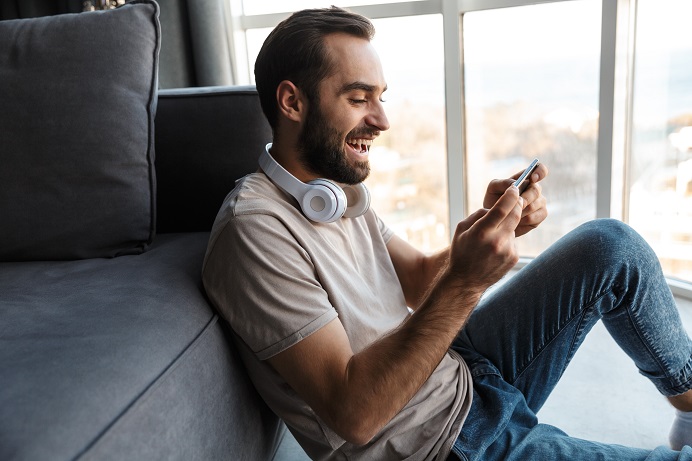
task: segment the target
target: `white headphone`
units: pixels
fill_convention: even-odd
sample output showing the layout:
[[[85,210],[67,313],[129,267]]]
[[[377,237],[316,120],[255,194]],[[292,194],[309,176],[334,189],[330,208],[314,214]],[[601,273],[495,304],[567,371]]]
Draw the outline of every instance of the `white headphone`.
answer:
[[[259,165],[268,177],[280,188],[298,201],[305,216],[315,222],[330,223],[336,221],[342,217],[353,218],[363,215],[370,207],[370,195],[368,190],[362,182],[355,185],[341,185],[326,179],[315,179],[306,184],[299,180],[281,166],[269,153],[272,143],[268,143],[259,158]]]

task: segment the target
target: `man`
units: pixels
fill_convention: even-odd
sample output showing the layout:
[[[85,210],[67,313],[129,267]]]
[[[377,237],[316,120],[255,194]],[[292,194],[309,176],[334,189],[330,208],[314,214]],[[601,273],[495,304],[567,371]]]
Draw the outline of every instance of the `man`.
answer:
[[[663,448],[651,452],[572,439],[554,427],[538,424],[535,416],[591,326],[602,317],[615,339],[678,409],[692,411],[690,344],[653,251],[630,229],[617,221],[597,221],[580,227],[551,248],[482,302],[480,297],[518,262],[514,239],[537,227],[548,215],[539,183],[549,172],[543,164],[532,174],[530,187],[521,195],[510,178],[490,182],[482,208],[458,224],[449,249],[427,257],[393,234],[367,206],[368,199],[357,185],[369,175],[368,148],[389,126],[381,100],[386,84],[380,61],[370,42],[375,30],[367,18],[334,8],[298,12],[275,28],[261,50],[254,69],[262,107],[273,129],[273,141],[260,160],[261,170],[241,180],[222,206],[213,230],[203,271],[204,285],[212,301],[231,325],[252,381],[266,402],[283,419],[306,452],[314,459],[410,460],[479,459],[692,459],[690,448],[677,452]],[[692,432],[680,425],[678,443],[689,443]]]

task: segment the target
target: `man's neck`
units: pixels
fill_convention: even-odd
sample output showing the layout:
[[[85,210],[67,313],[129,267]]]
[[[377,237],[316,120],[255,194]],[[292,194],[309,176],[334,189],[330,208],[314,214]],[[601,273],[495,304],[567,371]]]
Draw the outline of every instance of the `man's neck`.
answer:
[[[296,144],[285,142],[284,140],[275,138],[270,151],[271,156],[285,169],[295,177],[301,181],[306,183],[316,178],[316,176],[308,171],[304,166],[300,160],[300,153]]]

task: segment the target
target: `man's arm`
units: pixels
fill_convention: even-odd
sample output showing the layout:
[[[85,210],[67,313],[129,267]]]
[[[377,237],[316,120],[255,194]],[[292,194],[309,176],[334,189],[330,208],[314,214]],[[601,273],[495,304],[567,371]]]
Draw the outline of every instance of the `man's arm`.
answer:
[[[510,188],[490,210],[479,210],[458,225],[449,253],[449,259],[415,313],[396,330],[356,354],[352,350],[344,328],[337,319],[298,343],[269,359],[270,363],[288,383],[334,431],[347,441],[357,444],[366,444],[403,408],[434,371],[485,290],[508,272],[518,260],[514,244],[514,232],[521,218],[522,202],[516,188]]]
[[[415,310],[419,307],[438,274],[446,267],[449,261],[449,247],[432,255],[426,255],[395,234],[387,244],[388,251],[404,293],[405,300],[410,308]]]

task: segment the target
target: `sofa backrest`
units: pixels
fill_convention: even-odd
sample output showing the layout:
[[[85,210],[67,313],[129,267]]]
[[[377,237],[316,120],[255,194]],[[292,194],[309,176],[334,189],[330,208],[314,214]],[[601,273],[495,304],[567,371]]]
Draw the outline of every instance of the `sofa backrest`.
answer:
[[[256,90],[253,86],[235,86],[160,90],[155,123],[155,164],[157,180],[157,233],[209,231],[225,196],[233,189],[236,180],[258,169],[257,159],[267,143],[272,141],[271,129],[262,112]]]

